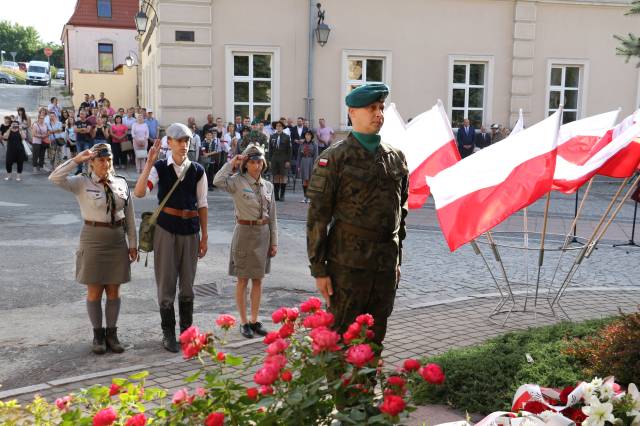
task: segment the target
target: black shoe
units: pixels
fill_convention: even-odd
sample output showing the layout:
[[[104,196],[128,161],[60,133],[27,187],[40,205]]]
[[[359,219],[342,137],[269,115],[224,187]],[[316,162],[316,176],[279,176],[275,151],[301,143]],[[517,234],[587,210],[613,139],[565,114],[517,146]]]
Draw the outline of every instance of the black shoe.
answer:
[[[254,333],[250,324],[248,323],[240,326],[240,331],[242,335],[246,338],[252,338],[254,337]]]
[[[281,184],[280,191],[280,201],[284,202],[285,200],[285,196],[286,184]]]
[[[175,353],[179,352],[179,348],[178,344],[176,340],[175,329],[176,324],[175,317],[174,307],[170,306],[169,308],[160,308],[161,321],[161,325],[163,332],[163,347],[168,351]]]
[[[109,349],[114,353],[120,353],[124,352],[124,347],[120,343],[117,336],[117,328],[115,327],[113,328],[106,328],[106,344]]]
[[[106,353],[105,330],[104,328],[99,328],[97,329],[93,329],[94,333],[94,336],[92,348],[93,353],[101,355]]]
[[[162,343],[164,348],[168,351],[174,353],[178,353],[180,349],[176,340],[175,330],[163,330],[163,339]]]
[[[193,301],[179,301],[178,305],[179,309],[179,313],[180,335],[191,326],[193,322]]]
[[[251,330],[256,334],[260,336],[266,336],[269,332],[264,328],[262,323],[261,322],[257,322],[255,323],[251,323],[250,326]]]

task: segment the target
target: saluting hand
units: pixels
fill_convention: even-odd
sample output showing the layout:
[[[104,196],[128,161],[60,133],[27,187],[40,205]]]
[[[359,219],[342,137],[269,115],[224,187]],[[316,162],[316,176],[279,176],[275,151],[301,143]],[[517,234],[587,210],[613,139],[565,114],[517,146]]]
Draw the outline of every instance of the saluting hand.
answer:
[[[161,140],[156,138],[153,144],[148,153],[148,157],[147,161],[153,163],[157,160],[161,147]]]
[[[243,159],[244,161],[245,156],[243,155],[237,155],[233,157],[232,162],[233,168],[234,170],[239,168],[242,164]]]
[[[73,160],[76,164],[80,164],[85,162],[95,157],[96,153],[89,149],[87,149],[78,154],[74,157],[73,156]]]
[[[333,290],[332,285],[331,278],[327,276],[328,277],[316,277],[316,286],[318,290],[325,300],[327,307],[330,307],[330,296],[333,295]]]

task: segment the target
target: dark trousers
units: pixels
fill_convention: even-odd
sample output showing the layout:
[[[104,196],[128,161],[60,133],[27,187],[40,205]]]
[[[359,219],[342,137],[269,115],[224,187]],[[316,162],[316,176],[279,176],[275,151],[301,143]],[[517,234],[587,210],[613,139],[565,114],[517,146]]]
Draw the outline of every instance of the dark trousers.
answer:
[[[11,161],[7,160],[6,163],[6,169],[7,173],[12,173],[13,165],[15,162],[17,165],[17,174],[21,174],[23,170],[23,159],[22,158],[15,160]]]
[[[333,289],[329,311],[335,318],[333,329],[341,334],[345,332],[350,324],[354,322],[358,315],[368,313],[374,317],[374,325],[372,329],[375,334],[373,341],[380,346],[386,334],[387,320],[392,313],[397,286],[395,270],[379,271],[353,268],[331,262],[328,266]]]
[[[77,140],[76,142],[76,146],[77,152],[78,154],[87,149],[89,149],[93,147],[93,140],[89,139],[90,140]],[[83,169],[83,167],[85,163],[81,163],[78,165],[77,172],[81,173]]]
[[[46,151],[48,147],[48,145],[42,144],[33,144],[33,167],[42,168],[44,164],[44,159]]]
[[[121,165],[126,166],[127,159],[125,154],[121,150],[121,145],[122,144],[118,143],[111,142],[112,151],[113,155],[114,163],[115,166],[119,166]]]

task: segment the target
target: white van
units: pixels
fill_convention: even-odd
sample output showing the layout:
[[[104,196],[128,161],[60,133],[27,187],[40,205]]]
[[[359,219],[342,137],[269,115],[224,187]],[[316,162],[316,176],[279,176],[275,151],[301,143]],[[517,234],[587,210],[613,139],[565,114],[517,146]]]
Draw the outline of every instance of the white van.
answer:
[[[27,85],[31,84],[50,85],[51,78],[50,73],[49,63],[44,61],[30,61],[28,64],[26,78],[26,83]]]

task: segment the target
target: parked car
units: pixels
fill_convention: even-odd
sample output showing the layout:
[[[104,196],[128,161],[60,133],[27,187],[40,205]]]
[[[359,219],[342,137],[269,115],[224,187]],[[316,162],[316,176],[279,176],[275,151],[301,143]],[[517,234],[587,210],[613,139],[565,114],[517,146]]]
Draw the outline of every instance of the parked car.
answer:
[[[48,62],[40,61],[30,61],[28,65],[26,80],[27,85],[31,84],[50,85],[51,82],[50,69]]]
[[[58,69],[55,78],[58,79],[65,79],[65,69]]]
[[[6,73],[0,72],[0,83],[9,84],[16,84],[16,79],[15,77],[11,75]]]
[[[3,61],[2,64],[2,66],[10,69],[14,71],[19,71],[19,66],[17,62],[11,61]]]

